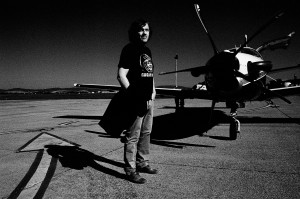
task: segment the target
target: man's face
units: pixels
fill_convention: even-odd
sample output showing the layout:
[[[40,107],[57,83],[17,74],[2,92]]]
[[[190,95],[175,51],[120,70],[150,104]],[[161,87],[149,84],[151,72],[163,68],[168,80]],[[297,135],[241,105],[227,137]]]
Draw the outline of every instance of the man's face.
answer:
[[[147,43],[147,42],[149,38],[150,32],[149,26],[147,23],[146,25],[142,27],[140,31],[138,31],[139,38],[143,43]]]

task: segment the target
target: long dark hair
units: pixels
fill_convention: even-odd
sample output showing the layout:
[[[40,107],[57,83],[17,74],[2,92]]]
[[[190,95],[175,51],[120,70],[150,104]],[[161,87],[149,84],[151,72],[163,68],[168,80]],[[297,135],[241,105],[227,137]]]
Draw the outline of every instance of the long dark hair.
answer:
[[[129,41],[135,43],[135,42],[139,42],[138,37],[138,33],[142,28],[144,26],[147,24],[149,25],[150,33],[149,32],[149,37],[148,41],[150,40],[152,33],[152,29],[148,21],[144,19],[139,19],[135,21],[131,24],[131,25],[128,31]]]

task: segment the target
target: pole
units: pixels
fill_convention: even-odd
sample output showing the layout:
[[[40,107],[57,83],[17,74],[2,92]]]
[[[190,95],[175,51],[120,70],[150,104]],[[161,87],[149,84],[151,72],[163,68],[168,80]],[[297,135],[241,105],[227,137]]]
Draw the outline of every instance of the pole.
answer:
[[[178,54],[176,54],[175,58],[174,56],[175,60],[175,71],[179,70],[177,69],[178,59]],[[177,71],[175,74],[175,83],[176,89],[178,85],[177,84]]]

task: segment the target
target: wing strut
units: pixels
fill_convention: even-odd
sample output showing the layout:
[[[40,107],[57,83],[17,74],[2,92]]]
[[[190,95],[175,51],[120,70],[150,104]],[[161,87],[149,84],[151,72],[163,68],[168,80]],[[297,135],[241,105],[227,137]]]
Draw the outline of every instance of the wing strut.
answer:
[[[214,100],[212,100],[212,103],[210,112],[210,116],[208,124],[208,127],[206,132],[206,134],[208,130],[209,130],[212,123],[213,112],[215,107],[216,101]]]

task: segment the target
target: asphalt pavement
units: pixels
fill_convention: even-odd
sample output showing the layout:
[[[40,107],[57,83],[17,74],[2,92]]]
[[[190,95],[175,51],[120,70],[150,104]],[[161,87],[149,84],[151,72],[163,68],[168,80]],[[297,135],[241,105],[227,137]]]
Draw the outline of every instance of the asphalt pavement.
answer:
[[[229,135],[228,112],[223,103],[219,103],[213,113],[213,119],[209,122],[210,108],[210,101],[202,100],[186,100],[184,110],[175,113],[173,99],[156,99],[155,104],[155,113],[151,144],[151,166],[158,169],[159,173],[155,175],[141,174],[147,180],[147,184],[135,184],[126,180],[123,169],[123,145],[118,138],[110,137],[98,124],[109,102],[109,99],[43,100],[4,100],[0,102],[0,198],[4,199],[8,198],[83,199],[106,198],[191,198],[265,198],[292,199],[300,198],[300,96],[288,97],[292,101],[291,105],[276,99],[274,103],[280,107],[265,107],[266,102],[256,102],[246,103],[246,108],[238,110],[238,118],[241,123],[241,132],[236,140],[230,140]]]

